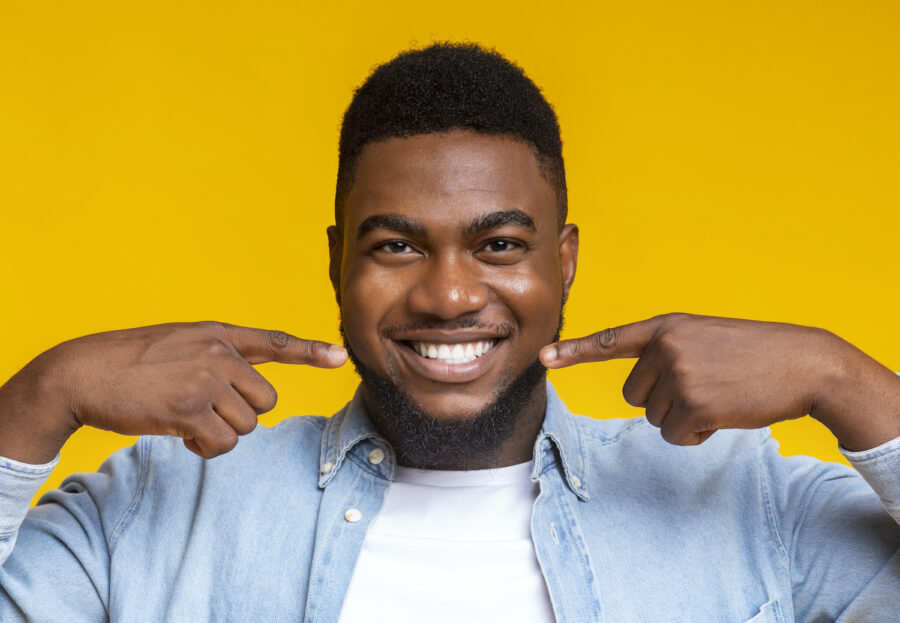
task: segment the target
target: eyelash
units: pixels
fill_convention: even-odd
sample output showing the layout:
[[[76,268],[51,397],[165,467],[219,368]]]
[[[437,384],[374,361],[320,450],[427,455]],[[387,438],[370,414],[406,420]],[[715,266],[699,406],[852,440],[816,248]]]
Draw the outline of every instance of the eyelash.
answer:
[[[479,250],[487,249],[490,246],[499,243],[509,245],[510,248],[493,252],[497,253],[503,253],[511,251],[516,248],[520,248],[524,250],[528,250],[528,246],[520,241],[507,238],[497,238],[486,241]],[[390,240],[378,244],[374,248],[375,251],[382,250],[394,255],[398,255],[404,252],[400,251],[395,252],[390,250],[391,245],[401,245],[409,249],[414,249],[410,243],[403,240]]]

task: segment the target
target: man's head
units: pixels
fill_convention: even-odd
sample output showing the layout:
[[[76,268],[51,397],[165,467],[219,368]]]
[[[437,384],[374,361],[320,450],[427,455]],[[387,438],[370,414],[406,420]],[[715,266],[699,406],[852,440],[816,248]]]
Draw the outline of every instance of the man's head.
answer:
[[[537,361],[538,351],[558,334],[562,309],[574,276],[577,251],[577,228],[565,224],[566,192],[558,125],[553,110],[522,71],[498,55],[471,45],[441,45],[405,53],[376,70],[358,91],[344,118],[336,202],[336,226],[329,228],[331,275],[340,306],[345,340],[364,382],[364,394],[377,427],[396,446],[404,463],[435,467],[481,464],[517,436],[535,438],[543,411],[543,369]]]
[[[567,191],[559,125],[553,109],[530,78],[518,67],[497,53],[472,44],[442,43],[419,50],[406,51],[376,69],[356,92],[344,116],[340,135],[338,172],[335,199],[335,221],[339,230],[343,224],[343,211],[347,194],[353,183],[357,160],[367,145],[388,138],[438,133],[456,129],[466,129],[487,135],[513,137],[524,142],[533,150],[542,174],[554,190],[557,200],[559,228],[565,223],[567,212]]]

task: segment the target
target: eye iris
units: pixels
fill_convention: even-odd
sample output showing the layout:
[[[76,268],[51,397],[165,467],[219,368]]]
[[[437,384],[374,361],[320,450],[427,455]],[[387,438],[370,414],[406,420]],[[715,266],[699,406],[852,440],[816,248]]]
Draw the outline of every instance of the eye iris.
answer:
[[[393,252],[400,252],[404,251],[406,247],[405,243],[399,242],[390,242],[389,249]]]
[[[494,241],[491,246],[492,246],[492,250],[497,251],[502,251],[507,250],[508,245],[507,241],[501,241]]]

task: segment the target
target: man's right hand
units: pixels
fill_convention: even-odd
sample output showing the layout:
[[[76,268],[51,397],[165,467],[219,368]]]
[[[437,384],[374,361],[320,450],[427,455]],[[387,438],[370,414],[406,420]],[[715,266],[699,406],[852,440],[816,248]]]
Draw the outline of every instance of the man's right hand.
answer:
[[[257,329],[215,322],[165,324],[94,334],[64,342],[39,355],[0,388],[0,456],[28,463],[51,462],[71,434],[83,424],[128,435],[171,435],[183,438],[186,448],[207,459],[233,450],[240,436],[255,429],[258,415],[274,408],[278,393],[251,365],[269,362],[304,364],[324,368],[337,368],[347,361],[347,353],[341,346],[297,338],[281,331]]]

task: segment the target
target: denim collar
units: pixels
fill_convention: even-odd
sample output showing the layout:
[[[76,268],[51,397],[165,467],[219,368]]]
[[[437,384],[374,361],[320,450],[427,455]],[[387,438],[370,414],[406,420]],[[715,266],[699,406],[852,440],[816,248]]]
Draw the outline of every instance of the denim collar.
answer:
[[[540,475],[559,458],[564,479],[568,486],[578,498],[584,501],[588,501],[588,472],[583,439],[575,418],[558,396],[552,384],[546,381],[547,403],[543,426],[534,444],[532,480],[537,481]],[[396,458],[389,445],[377,432],[368,416],[360,385],[349,403],[326,422],[321,442],[319,487],[326,487],[343,465],[348,454],[359,444],[370,439],[387,450],[382,469],[388,479],[392,479]]]

